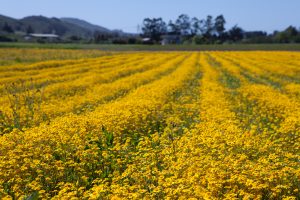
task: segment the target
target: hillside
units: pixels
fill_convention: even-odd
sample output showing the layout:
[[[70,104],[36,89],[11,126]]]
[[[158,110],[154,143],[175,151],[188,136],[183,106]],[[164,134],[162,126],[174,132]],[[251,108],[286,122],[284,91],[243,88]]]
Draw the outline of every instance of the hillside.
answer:
[[[21,23],[27,27],[30,26],[33,28],[34,32],[39,33],[54,33],[61,36],[68,36],[75,35],[81,37],[87,38],[92,36],[92,32],[88,30],[78,26],[63,21],[57,18],[49,18],[41,16],[29,16],[31,17],[26,17],[20,20]]]
[[[90,31],[93,32],[97,31],[102,32],[109,32],[107,33],[111,32],[110,30],[101,26],[95,25],[83,20],[75,18],[60,18],[61,21],[78,26]]]
[[[63,19],[55,18],[50,18],[42,16],[30,16],[20,19],[16,19],[6,16],[0,15],[0,29],[2,30],[5,25],[6,24],[12,28],[15,32],[26,33],[29,28],[35,33],[54,33],[64,38],[72,36],[77,36],[82,38],[89,39],[93,37],[93,33],[96,31],[103,33],[114,33],[106,28],[96,25],[91,24],[83,20],[72,18],[61,18]]]
[[[7,24],[15,30],[17,30],[17,31],[22,29],[22,23],[16,19],[2,15],[0,15],[0,27],[2,28],[5,24],[5,23]]]
[[[71,24],[73,24],[88,30],[94,33],[95,32],[105,33],[110,34],[128,37],[132,36],[136,36],[136,34],[128,33],[124,32],[121,30],[110,30],[104,27],[97,25],[95,25],[83,20],[75,18],[60,18],[62,21],[67,22]]]

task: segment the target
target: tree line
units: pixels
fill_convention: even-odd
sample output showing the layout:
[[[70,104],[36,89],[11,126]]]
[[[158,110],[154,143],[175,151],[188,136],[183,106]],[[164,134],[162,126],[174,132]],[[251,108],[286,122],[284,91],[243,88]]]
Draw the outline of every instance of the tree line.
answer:
[[[105,32],[95,31],[90,37],[79,36],[75,34],[62,39],[60,42],[67,42],[76,43],[80,42],[87,43],[124,44],[205,44],[241,43],[300,43],[300,30],[293,26],[289,26],[285,30],[279,31],[274,31],[273,33],[269,34],[263,31],[246,31],[240,26],[236,25],[226,30],[226,19],[222,14],[215,17],[209,15],[204,19],[199,19],[196,17],[191,17],[186,14],[181,14],[175,20],[171,20],[167,23],[161,18],[144,18],[142,25],[142,34],[132,34],[124,33],[121,31]],[[5,22],[0,27],[0,41],[22,41],[23,39],[19,37],[14,33],[20,29],[16,28]],[[22,30],[22,31],[28,34],[36,32],[31,25],[29,25]],[[64,31],[58,27],[56,31],[58,34]],[[47,32],[51,32],[50,28]]]
[[[148,43],[159,43],[165,40],[168,43],[179,43],[210,44],[235,43],[300,43],[300,31],[296,27],[290,26],[282,31],[274,31],[271,35],[263,31],[246,31],[242,28],[236,25],[227,30],[225,29],[226,21],[224,15],[219,15],[216,17],[209,15],[204,19],[199,19],[195,17],[190,17],[186,14],[181,14],[175,21],[171,20],[167,23],[161,18],[144,18],[142,26],[142,32],[141,36],[145,38],[149,38]]]

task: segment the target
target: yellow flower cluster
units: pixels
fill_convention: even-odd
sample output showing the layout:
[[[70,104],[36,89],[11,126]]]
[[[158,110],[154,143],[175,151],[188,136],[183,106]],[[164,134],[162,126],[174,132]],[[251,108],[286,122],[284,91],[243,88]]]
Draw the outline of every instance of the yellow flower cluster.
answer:
[[[78,50],[67,50],[59,49],[61,50],[53,49],[22,49],[13,48],[9,49],[5,48],[1,48],[0,51],[0,65],[4,65],[21,64],[30,63],[48,60],[59,60],[85,58],[89,58],[112,54],[114,52],[104,52],[96,50],[84,50],[86,51]]]
[[[165,52],[113,53],[73,51],[64,57],[65,50],[58,50],[46,61],[42,61],[43,50],[24,50],[24,55],[12,49],[7,49],[8,61],[17,56],[23,63],[1,66],[0,72],[0,199],[7,199],[165,199],[300,199],[300,54],[296,52]],[[30,54],[29,51],[37,51],[36,56]],[[32,64],[25,64],[29,56]]]

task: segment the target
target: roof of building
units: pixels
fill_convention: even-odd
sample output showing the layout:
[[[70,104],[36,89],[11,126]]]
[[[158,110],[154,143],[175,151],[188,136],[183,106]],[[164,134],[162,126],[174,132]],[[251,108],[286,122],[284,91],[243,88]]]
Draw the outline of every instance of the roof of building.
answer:
[[[142,41],[146,42],[147,41],[151,41],[151,38],[143,38]]]
[[[60,37],[58,35],[54,34],[45,34],[35,33],[33,34],[29,34],[30,36],[35,37],[44,37],[51,38],[55,38]]]

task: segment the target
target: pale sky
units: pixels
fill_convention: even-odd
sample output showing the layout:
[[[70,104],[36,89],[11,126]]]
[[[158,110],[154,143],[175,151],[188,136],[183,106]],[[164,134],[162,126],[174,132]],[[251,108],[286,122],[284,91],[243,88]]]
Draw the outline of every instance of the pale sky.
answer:
[[[202,19],[209,15],[216,16],[223,13],[228,23],[226,27],[229,28],[234,25],[237,24],[246,30],[262,30],[270,32],[274,30],[281,30],[290,25],[300,28],[300,0],[105,0],[84,0],[86,1],[73,0],[0,0],[0,14],[16,18],[20,18],[31,15],[41,15],[49,17],[73,17],[82,19],[92,23],[106,27],[110,29],[121,29],[127,32],[137,32],[137,26],[142,23],[143,19],[147,17],[161,17],[167,22],[171,19],[175,19],[181,14],[187,14],[191,17],[197,17]]]

